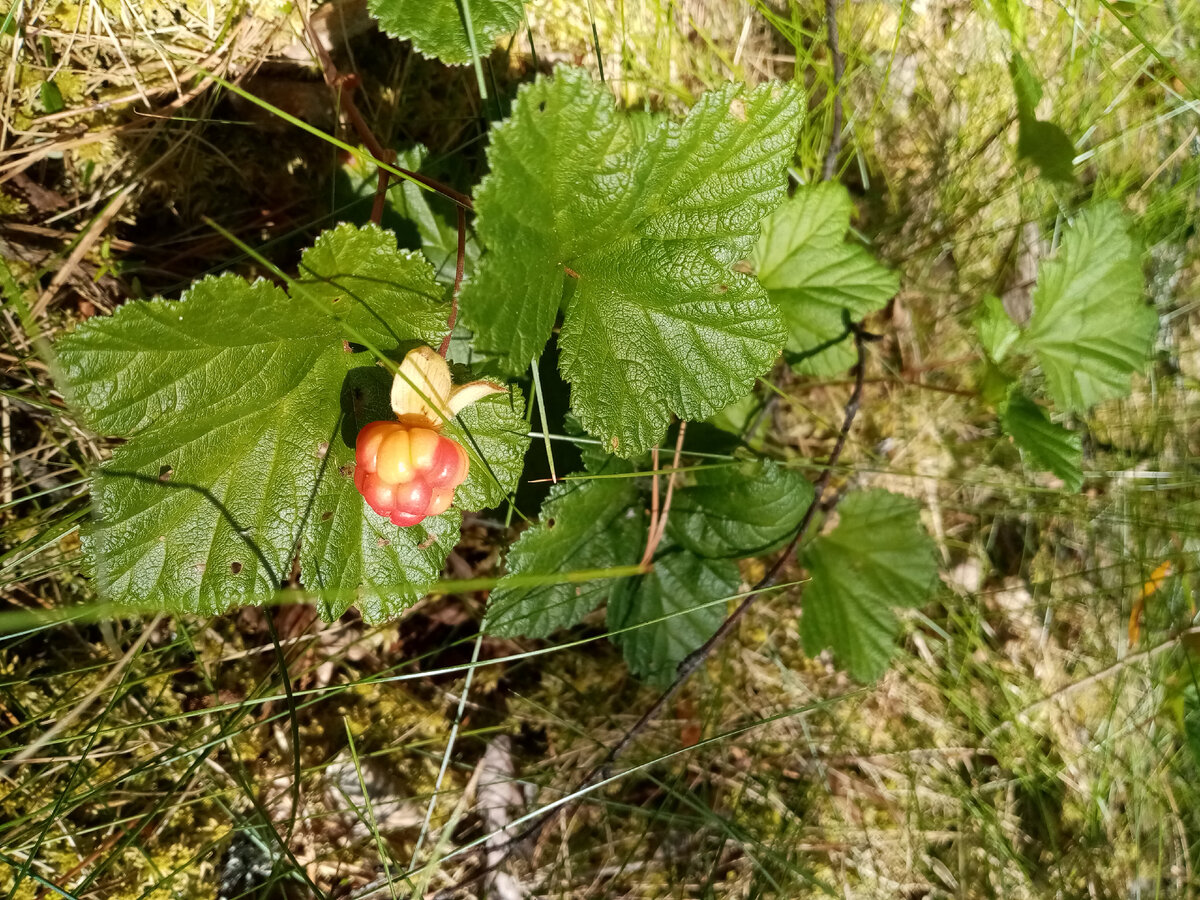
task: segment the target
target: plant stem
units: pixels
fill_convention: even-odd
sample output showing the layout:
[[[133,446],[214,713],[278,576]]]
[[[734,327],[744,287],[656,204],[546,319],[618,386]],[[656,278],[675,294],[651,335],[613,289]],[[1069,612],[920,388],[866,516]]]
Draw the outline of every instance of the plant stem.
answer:
[[[856,325],[853,329],[857,354],[855,370],[855,386],[845,407],[842,425],[825,467],[815,487],[813,497],[791,540],[764,576],[758,581],[736,609],[705,644],[687,656],[678,666],[675,680],[609,751],[602,763],[593,769],[582,785],[587,786],[606,777],[608,767],[659,714],[708,656],[729,636],[763,591],[773,585],[811,526],[832,478],[833,473],[847,442],[850,431],[859,409],[864,385],[866,332]]]
[[[840,50],[836,14],[837,0],[825,0],[827,41],[831,56],[832,70],[832,84],[831,88],[833,103],[830,141],[824,161],[823,172],[823,180],[828,181],[833,179],[842,145],[842,120],[843,114],[841,97],[839,90],[844,71],[844,62]]]
[[[335,92],[340,108],[344,109],[356,134],[375,159],[393,165],[394,154],[384,148],[363,117],[354,100],[354,92],[361,82],[355,73],[341,74],[330,54],[316,34],[307,15],[301,11],[306,33],[319,62],[326,84]],[[406,177],[424,185],[454,201],[462,209],[473,209],[473,204],[470,197],[436,180],[401,167],[394,167]],[[381,221],[384,201],[388,185],[388,172],[380,169],[371,220],[377,224]]]
[[[652,566],[653,557],[664,535],[674,490],[676,476],[680,467],[680,461],[687,424],[686,420],[681,420],[679,426],[665,498],[659,511],[659,455],[659,451],[657,447],[652,450],[653,469],[654,467],[651,512],[646,548],[639,566],[648,572]]]
[[[451,298],[451,308],[448,318],[447,331],[439,350],[439,355],[446,358],[458,315],[458,297],[464,276],[466,236],[466,215],[464,207],[460,205],[457,209],[457,246],[456,269]]]

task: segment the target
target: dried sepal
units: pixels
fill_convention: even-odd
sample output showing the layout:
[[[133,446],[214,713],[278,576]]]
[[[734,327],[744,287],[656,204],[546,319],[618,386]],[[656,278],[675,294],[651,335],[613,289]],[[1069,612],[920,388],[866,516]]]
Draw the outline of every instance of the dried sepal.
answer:
[[[455,416],[469,405],[485,397],[498,393],[506,393],[506,388],[491,382],[481,380],[454,387],[451,391],[447,401],[447,406],[451,416]]]
[[[507,391],[503,386],[487,381],[477,381],[457,386],[453,385],[447,361],[427,345],[408,352],[394,379],[391,391],[391,404],[393,411],[402,422],[440,429],[446,420],[454,417],[469,405],[487,396]]]
[[[447,361],[429,346],[421,346],[409,352],[403,361],[394,379],[391,391],[391,406],[397,417],[403,420],[415,417],[423,418],[433,427],[440,427],[445,419],[453,415],[448,408],[448,400],[452,387],[451,375]]]

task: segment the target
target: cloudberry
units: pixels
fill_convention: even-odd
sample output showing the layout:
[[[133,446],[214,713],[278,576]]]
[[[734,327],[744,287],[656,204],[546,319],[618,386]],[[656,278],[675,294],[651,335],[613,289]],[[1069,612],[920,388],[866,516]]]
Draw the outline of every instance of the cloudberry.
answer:
[[[359,433],[356,450],[355,485],[374,511],[402,527],[418,524],[428,516],[437,515],[449,508],[456,488],[466,477],[469,466],[468,454],[459,444],[428,427],[389,421],[377,421],[368,424]]]
[[[470,404],[505,388],[482,380],[454,387],[447,361],[429,347],[418,347],[407,354],[394,380],[391,393],[391,406],[399,421],[375,421],[364,426],[357,438],[354,484],[371,508],[400,527],[416,525],[426,518],[446,511],[453,501],[455,489],[465,480],[469,469],[469,458],[463,446],[439,433],[442,423]]]

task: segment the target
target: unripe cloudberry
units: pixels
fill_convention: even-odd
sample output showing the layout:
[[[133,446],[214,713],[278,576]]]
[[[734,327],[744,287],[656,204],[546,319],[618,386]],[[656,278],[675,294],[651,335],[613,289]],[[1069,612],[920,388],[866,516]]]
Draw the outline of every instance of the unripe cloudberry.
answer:
[[[416,525],[428,517],[445,512],[453,502],[455,489],[467,478],[470,460],[464,447],[440,433],[442,423],[476,400],[505,388],[483,381],[453,387],[447,362],[430,348],[422,346],[408,353],[393,383],[390,403],[399,420],[371,422],[362,428],[356,441],[355,485],[373,511],[401,527]]]

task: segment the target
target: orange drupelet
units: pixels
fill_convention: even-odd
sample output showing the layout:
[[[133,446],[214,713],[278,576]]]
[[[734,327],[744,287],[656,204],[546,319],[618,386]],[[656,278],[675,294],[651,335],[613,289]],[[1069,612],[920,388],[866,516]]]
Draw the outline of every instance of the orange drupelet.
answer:
[[[466,477],[469,466],[468,454],[458,443],[427,427],[394,421],[376,421],[368,424],[359,432],[356,447],[355,486],[374,511],[402,528],[417,524],[427,517],[444,512],[451,505],[455,489]]]

